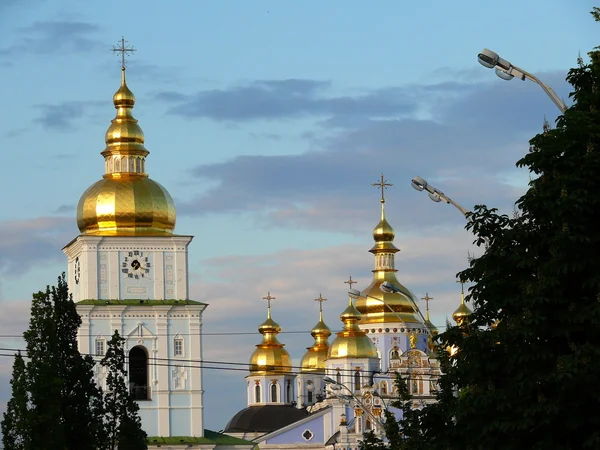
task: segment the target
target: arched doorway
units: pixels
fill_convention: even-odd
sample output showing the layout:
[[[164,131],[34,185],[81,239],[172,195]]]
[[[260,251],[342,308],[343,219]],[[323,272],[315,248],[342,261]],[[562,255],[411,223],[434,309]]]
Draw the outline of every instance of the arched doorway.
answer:
[[[146,349],[140,346],[136,346],[131,349],[129,353],[129,380],[130,392],[135,400],[150,400],[150,392],[148,388],[148,357]]]

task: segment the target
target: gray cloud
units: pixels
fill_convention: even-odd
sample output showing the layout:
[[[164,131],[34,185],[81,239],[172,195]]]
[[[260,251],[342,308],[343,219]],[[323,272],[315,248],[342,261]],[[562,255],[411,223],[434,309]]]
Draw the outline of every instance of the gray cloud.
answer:
[[[75,205],[69,204],[63,204],[59,206],[54,210],[54,213],[59,214],[71,213],[76,210],[75,209]]]
[[[79,53],[88,52],[102,46],[101,42],[92,36],[101,29],[96,25],[84,22],[61,20],[53,21],[38,21],[26,27],[18,28],[16,34],[18,38],[13,44],[0,49],[0,54],[13,57],[26,54],[42,55],[60,53]]]
[[[461,221],[460,216],[428,201],[426,196],[408,188],[410,178],[420,175],[467,207],[483,203],[511,212],[513,202],[526,190],[526,179],[515,188],[509,179],[520,174],[513,164],[528,151],[528,140],[541,130],[545,111],[552,118],[559,112],[534,83],[515,81],[506,83],[493,79],[488,82],[468,85],[452,82],[441,82],[434,85],[384,89],[387,105],[401,104],[408,90],[421,99],[418,111],[429,119],[411,117],[397,118],[391,109],[381,108],[379,118],[371,117],[376,108],[366,108],[362,117],[355,116],[353,121],[335,114],[337,110],[329,109],[332,116],[320,124],[327,133],[313,131],[305,137],[313,150],[293,155],[244,155],[224,162],[200,165],[191,170],[191,176],[210,182],[214,187],[179,205],[179,213],[190,215],[253,211],[258,220],[266,225],[337,230],[342,220],[346,232],[352,233],[365,224],[364,211],[371,207],[376,194],[367,188],[383,170],[390,181],[398,185],[396,193],[390,192],[388,198],[403,210],[409,209],[413,216],[398,214],[396,225],[411,229],[422,226],[416,216],[423,215],[434,221]],[[329,85],[316,83],[279,83],[267,96],[267,104],[281,104],[302,90],[310,98],[313,92],[322,91]],[[566,99],[569,85],[559,81],[564,74],[552,73],[543,75]],[[293,101],[284,108],[289,115],[307,110]],[[235,94],[243,97],[246,91],[236,89],[231,90],[231,104]],[[285,85],[290,87],[291,94],[283,91]],[[278,92],[281,96],[275,101],[273,92]],[[369,98],[385,97],[378,94]]]
[[[238,121],[260,119],[269,119],[296,118],[312,116],[328,116],[361,117],[403,115],[414,111],[415,103],[404,91],[393,88],[377,90],[354,96],[328,96],[326,90],[331,87],[330,83],[325,81],[297,79],[285,80],[259,80],[246,85],[234,87],[226,90],[219,89],[207,90],[191,95],[170,91],[157,94],[157,99],[174,103],[167,113],[193,118],[208,118],[220,121]]]
[[[81,120],[91,115],[95,109],[101,106],[105,106],[104,102],[90,101],[68,101],[56,104],[44,104],[35,106],[40,112],[39,116],[32,121],[38,124],[45,128],[60,131],[67,132],[73,130]]]
[[[64,257],[60,249],[75,235],[75,222],[72,218],[58,217],[42,217],[38,218],[0,222],[0,234],[3,238],[0,242],[0,272],[11,274],[21,274],[29,268],[33,263],[44,262],[61,261]]]

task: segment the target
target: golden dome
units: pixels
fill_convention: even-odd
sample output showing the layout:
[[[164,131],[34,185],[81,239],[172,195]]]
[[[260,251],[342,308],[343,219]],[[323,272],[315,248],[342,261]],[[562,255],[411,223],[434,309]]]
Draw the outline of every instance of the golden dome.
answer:
[[[324,323],[322,315],[322,302],[320,305],[320,310],[319,321],[311,331],[314,341],[313,346],[307,348],[307,351],[301,361],[301,372],[309,372],[324,371],[325,367],[325,360],[327,359],[329,348],[328,338],[332,333],[328,326]],[[321,301],[326,300],[320,296],[317,300]]]
[[[125,70],[123,67],[121,85],[113,97],[114,106],[117,110],[116,116],[111,122],[105,136],[106,147],[101,153],[105,160],[105,173],[102,179],[86,190],[80,199],[77,209],[77,222],[81,234],[117,236],[145,235],[170,235],[175,230],[176,214],[173,200],[164,187],[149,178],[145,170],[145,159],[149,153],[144,146],[144,135],[131,111],[135,103],[135,97],[126,84]]]
[[[382,198],[381,205],[381,218],[373,233],[375,244],[369,251],[375,255],[375,267],[371,284],[361,293],[356,302],[356,307],[362,315],[360,324],[398,323],[400,318],[405,324],[422,323],[417,311],[415,297],[408,289],[397,281],[394,256],[399,250],[393,243],[395,232],[386,219],[384,206],[385,202]],[[385,281],[400,288],[400,293],[385,293],[381,291],[380,287]]]
[[[456,309],[452,315],[453,319],[459,326],[469,319],[468,318],[473,312],[466,306],[464,295],[464,290],[461,294],[461,303],[457,309]]]
[[[292,368],[290,356],[288,352],[284,349],[284,345],[279,342],[276,337],[281,330],[281,328],[271,317],[270,303],[268,309],[267,319],[259,326],[258,330],[263,336],[263,341],[257,345],[250,358],[250,372],[253,374],[273,374],[290,373]]]
[[[341,315],[340,318],[344,325],[344,329],[336,334],[338,335],[330,346],[327,359],[340,358],[374,358],[378,357],[376,348],[369,337],[358,327],[358,323],[361,318],[361,314],[354,306],[350,297],[348,306]]]

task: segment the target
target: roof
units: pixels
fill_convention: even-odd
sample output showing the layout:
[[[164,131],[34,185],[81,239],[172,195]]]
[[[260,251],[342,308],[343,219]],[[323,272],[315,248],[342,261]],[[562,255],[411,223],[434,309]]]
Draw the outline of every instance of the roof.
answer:
[[[142,305],[140,306],[175,305],[208,305],[207,303],[191,300],[174,300],[176,299],[167,300],[132,299],[123,300],[113,299],[104,299],[100,300],[96,299],[87,299],[76,302],[76,305],[81,305],[104,306],[109,305],[116,306],[120,305],[127,306]]]
[[[250,446],[254,447],[256,445],[249,441],[209,430],[204,430],[204,437],[176,436],[164,437],[156,436],[147,438],[147,442],[151,445],[161,444],[174,445],[203,444],[224,445],[232,446],[233,445]]]
[[[307,417],[311,414],[304,408],[300,409],[290,405],[263,405],[261,406],[253,406],[245,408],[234,415],[225,428],[224,433],[255,432],[262,432],[266,433],[274,431]]]

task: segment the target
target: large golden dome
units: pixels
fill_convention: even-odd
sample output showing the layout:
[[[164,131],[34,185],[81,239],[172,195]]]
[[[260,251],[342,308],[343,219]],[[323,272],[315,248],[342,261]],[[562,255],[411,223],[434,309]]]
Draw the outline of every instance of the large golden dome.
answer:
[[[397,281],[394,256],[399,250],[393,243],[395,232],[386,219],[384,205],[385,201],[382,197],[381,206],[381,218],[373,232],[375,244],[369,251],[375,255],[375,268],[373,272],[373,279],[370,285],[362,291],[356,302],[356,307],[362,315],[361,324],[397,323],[401,319],[405,324],[422,323],[415,306],[416,300],[411,292]],[[400,288],[400,293],[384,293],[380,288],[383,282],[388,282]]]
[[[325,368],[325,360],[327,359],[329,348],[328,338],[332,333],[328,326],[324,323],[322,313],[322,302],[320,305],[320,310],[319,321],[311,331],[314,341],[313,346],[307,348],[307,352],[304,355],[301,361],[301,372],[324,372]],[[327,300],[322,297],[320,295],[318,301]]]
[[[253,374],[273,374],[290,373],[292,369],[290,356],[283,344],[278,341],[276,336],[281,331],[281,327],[271,318],[270,304],[268,310],[267,319],[259,326],[258,330],[263,336],[263,341],[257,345],[250,358],[250,372]]]
[[[337,336],[329,348],[328,359],[341,358],[373,358],[378,357],[377,351],[375,346],[365,332],[358,327],[358,323],[361,318],[361,314],[354,306],[350,297],[348,306],[341,315],[340,318],[344,325],[344,329],[337,333]]]
[[[169,235],[174,231],[176,219],[175,205],[167,190],[158,183],[150,179],[146,173],[145,160],[149,153],[144,146],[144,135],[132,113],[136,98],[127,86],[123,67],[121,86],[115,94],[113,100],[117,113],[105,135],[106,148],[101,153],[105,160],[105,173],[103,178],[86,190],[80,199],[77,209],[77,223],[81,234],[117,236],[146,235],[146,236]]]

